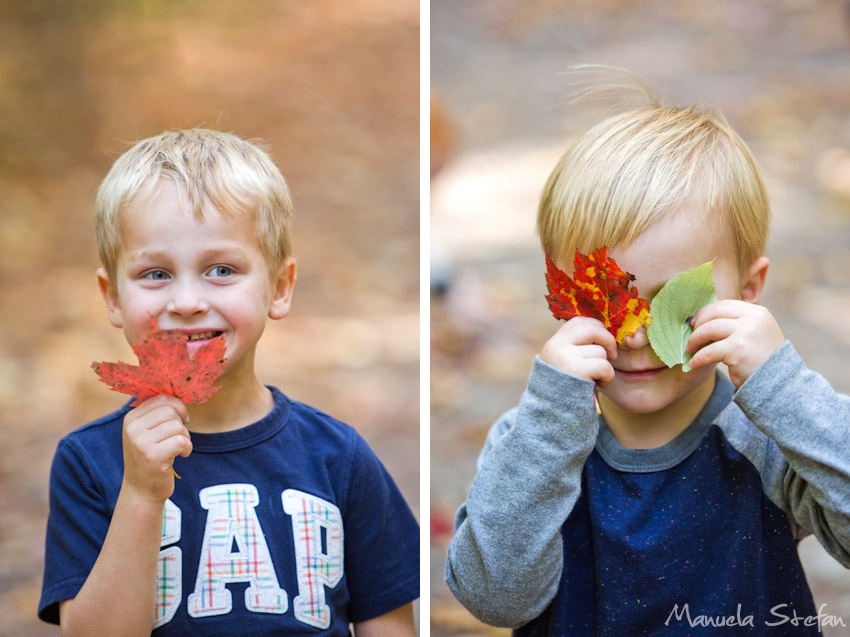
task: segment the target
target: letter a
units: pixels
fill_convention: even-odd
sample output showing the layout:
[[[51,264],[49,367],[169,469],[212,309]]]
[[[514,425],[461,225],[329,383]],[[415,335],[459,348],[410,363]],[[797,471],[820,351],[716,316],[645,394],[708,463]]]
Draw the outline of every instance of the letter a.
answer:
[[[284,511],[292,517],[299,594],[293,601],[295,619],[301,622],[322,629],[328,628],[331,621],[330,609],[325,603],[324,585],[333,588],[339,582],[343,574],[343,526],[340,511],[336,506],[318,497],[293,489],[287,489],[282,494]],[[322,548],[322,532],[324,528],[326,550]]]
[[[250,586],[245,591],[245,606],[249,611],[282,614],[288,610],[287,592],[279,587],[277,578],[255,509],[259,501],[257,489],[251,484],[226,484],[204,488],[199,495],[201,504],[208,512],[199,566],[194,592],[188,596],[188,613],[193,617],[227,614],[232,610],[232,595],[225,585],[234,582],[249,582]]]

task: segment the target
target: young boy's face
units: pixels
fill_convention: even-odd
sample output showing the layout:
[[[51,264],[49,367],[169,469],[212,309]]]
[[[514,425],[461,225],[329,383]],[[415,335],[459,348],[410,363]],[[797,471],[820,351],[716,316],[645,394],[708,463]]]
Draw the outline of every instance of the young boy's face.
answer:
[[[616,246],[608,252],[623,270],[636,276],[635,284],[643,298],[651,299],[669,279],[714,258],[713,275],[718,299],[739,298],[756,301],[760,298],[762,277],[756,281],[757,290],[752,288],[753,282],[739,275],[735,239],[732,230],[704,222],[693,208],[686,207],[650,227],[626,247]],[[645,329],[641,328],[618,349],[618,357],[611,363],[615,369],[615,378],[601,393],[621,408],[632,413],[654,413],[678,401],[699,400],[698,392],[691,391],[712,377],[714,365],[684,373],[679,365],[669,369],[657,356],[649,344]]]
[[[129,206],[121,218],[121,240],[114,281],[110,280],[103,268],[98,270],[98,280],[107,303],[111,324],[123,328],[129,343],[138,342],[147,334],[151,315],[156,318],[161,329],[178,331],[190,335],[190,350],[199,347],[210,338],[224,333],[228,363],[221,380],[241,374],[252,374],[255,346],[263,331],[267,317],[282,318],[288,313],[295,276],[295,264],[291,258],[284,262],[275,281],[270,277],[267,262],[259,244],[253,219],[247,214],[222,215],[208,204],[202,222],[193,215],[184,187],[169,179],[163,179],[153,200]]]

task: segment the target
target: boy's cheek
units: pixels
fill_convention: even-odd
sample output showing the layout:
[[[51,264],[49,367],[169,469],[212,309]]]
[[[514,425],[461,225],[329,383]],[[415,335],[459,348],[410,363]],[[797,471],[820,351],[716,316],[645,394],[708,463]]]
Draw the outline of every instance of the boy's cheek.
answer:
[[[717,300],[730,299],[738,299],[740,295],[737,266],[737,263],[727,258],[720,258],[715,261],[714,268],[714,278]]]
[[[151,316],[155,318],[161,323],[162,321],[162,312],[155,305],[141,303],[130,294],[123,297],[116,313],[120,318],[120,324],[115,327],[122,327],[126,337],[129,342],[137,342],[143,338],[148,334]]]

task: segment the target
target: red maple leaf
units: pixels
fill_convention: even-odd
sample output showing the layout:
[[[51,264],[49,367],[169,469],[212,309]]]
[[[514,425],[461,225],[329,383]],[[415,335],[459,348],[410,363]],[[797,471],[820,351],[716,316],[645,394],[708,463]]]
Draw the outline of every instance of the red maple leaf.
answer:
[[[547,252],[546,257],[547,272],[546,279],[549,293],[546,297],[551,311],[555,318],[567,320],[576,316],[586,316],[600,320],[621,345],[627,337],[633,334],[641,327],[647,327],[651,321],[648,301],[639,297],[638,290],[630,286],[636,277],[621,270],[613,259],[607,258],[607,246],[603,246],[587,256],[576,250],[573,279],[557,266]]]
[[[114,391],[136,397],[130,406],[135,406],[147,399],[160,394],[173,395],[185,403],[200,404],[205,402],[221,388],[213,384],[225,367],[224,357],[226,344],[222,335],[201,346],[192,354],[187,346],[188,338],[185,334],[159,330],[156,319],[151,317],[149,334],[141,342],[131,346],[139,361],[138,367],[127,363],[93,362],[92,367],[102,381]]]

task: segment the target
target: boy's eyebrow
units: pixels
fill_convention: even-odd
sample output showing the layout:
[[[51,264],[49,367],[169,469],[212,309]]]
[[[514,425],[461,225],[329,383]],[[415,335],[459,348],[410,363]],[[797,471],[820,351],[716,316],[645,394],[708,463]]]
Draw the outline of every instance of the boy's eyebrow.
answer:
[[[245,257],[246,252],[240,244],[229,244],[210,248],[201,253],[202,258],[206,260],[219,260],[240,259]]]
[[[133,261],[161,261],[167,259],[169,255],[167,251],[153,250],[138,250],[138,251],[127,254],[126,259]]]
[[[238,244],[228,244],[207,249],[200,254],[201,260],[217,260],[240,259],[245,257],[245,250]],[[171,252],[166,250],[149,250],[143,249],[126,255],[128,260],[137,261],[149,261],[154,262],[171,260]]]

